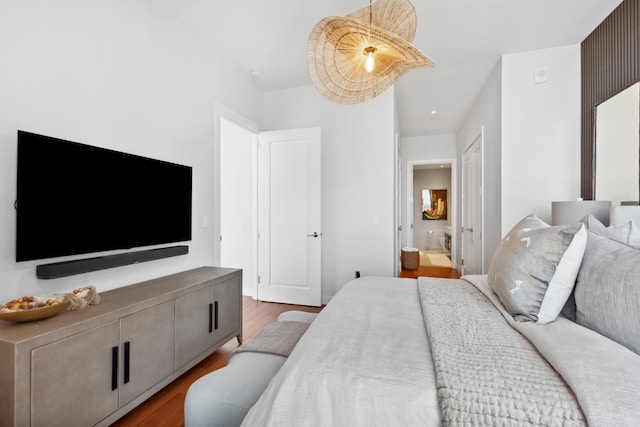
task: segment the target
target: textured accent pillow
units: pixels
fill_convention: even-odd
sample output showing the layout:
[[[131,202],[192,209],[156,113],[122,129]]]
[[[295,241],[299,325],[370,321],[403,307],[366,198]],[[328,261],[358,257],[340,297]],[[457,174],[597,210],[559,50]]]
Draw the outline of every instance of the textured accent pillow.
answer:
[[[603,335],[640,355],[640,250],[634,248],[625,244],[589,231],[587,245],[581,269],[578,275],[575,291],[576,312],[576,322]]]
[[[633,221],[630,221],[624,225],[618,226],[612,225],[608,227],[604,226],[599,220],[592,215],[587,215],[580,221],[586,225],[587,229],[601,235],[629,245],[635,248],[640,248],[640,226]]]
[[[506,235],[497,249],[489,267],[488,280],[490,286],[500,299],[509,313],[518,321],[532,321],[545,324],[555,320],[572,292],[586,246],[587,232],[584,224],[555,226],[550,226],[533,214],[522,220]]]

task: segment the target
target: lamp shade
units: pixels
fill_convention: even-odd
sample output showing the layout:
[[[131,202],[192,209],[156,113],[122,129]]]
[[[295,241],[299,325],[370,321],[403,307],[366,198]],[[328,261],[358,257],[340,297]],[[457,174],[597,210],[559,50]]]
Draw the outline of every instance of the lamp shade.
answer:
[[[577,223],[587,215],[592,215],[601,222],[605,226],[609,226],[609,217],[612,201],[577,200],[576,200],[577,201],[558,201],[552,202],[552,225],[558,225],[573,224]]]
[[[407,0],[379,0],[369,6],[346,16],[330,16],[317,23],[310,34],[307,49],[307,62],[309,74],[314,85],[321,94],[331,101],[343,104],[358,104],[377,96],[392,85],[403,75],[413,68],[434,66],[434,62],[411,44],[416,30],[416,18],[414,6]]]

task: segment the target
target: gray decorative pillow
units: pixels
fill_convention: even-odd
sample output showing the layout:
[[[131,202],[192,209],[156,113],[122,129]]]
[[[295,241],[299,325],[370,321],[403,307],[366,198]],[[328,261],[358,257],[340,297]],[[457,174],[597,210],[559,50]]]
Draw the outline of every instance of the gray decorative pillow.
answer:
[[[585,249],[587,232],[584,224],[555,226],[551,227],[534,215],[530,215],[519,222],[505,237],[497,249],[489,267],[488,282],[514,319],[521,321],[532,321],[544,324],[555,320],[572,292]]]
[[[575,288],[576,322],[601,334],[639,354],[640,354],[640,250],[593,232],[589,231],[586,250]]]
[[[640,248],[640,226],[633,221],[627,223],[619,226],[611,225],[607,227],[592,215],[587,215],[580,221],[586,225],[588,230],[596,233],[602,236],[608,237],[636,248]]]

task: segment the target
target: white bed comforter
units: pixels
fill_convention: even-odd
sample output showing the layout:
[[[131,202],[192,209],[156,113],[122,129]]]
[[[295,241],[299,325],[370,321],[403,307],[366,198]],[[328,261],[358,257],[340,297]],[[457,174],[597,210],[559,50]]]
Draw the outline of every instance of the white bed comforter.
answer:
[[[310,326],[263,394],[244,419],[243,426],[436,426],[441,424],[432,356],[415,279],[365,277],[347,283]],[[561,317],[547,326],[513,321],[486,284],[486,276],[465,276],[465,281],[473,284],[488,297],[511,325],[529,340],[573,389],[590,427],[640,426],[640,356],[590,330]]]
[[[242,426],[370,426],[374,425],[385,426],[438,426],[440,418],[430,349],[425,329],[415,280],[365,277],[349,283],[340,291],[341,295],[323,309],[323,314],[317,317],[258,401],[246,416]]]

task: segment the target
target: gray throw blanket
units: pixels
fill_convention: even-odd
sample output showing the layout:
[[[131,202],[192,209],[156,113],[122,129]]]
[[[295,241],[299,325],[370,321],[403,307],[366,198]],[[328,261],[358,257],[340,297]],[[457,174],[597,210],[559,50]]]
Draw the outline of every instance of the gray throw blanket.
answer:
[[[291,352],[301,337],[309,327],[310,323],[294,321],[276,321],[264,327],[255,337],[234,350],[230,356],[231,357],[238,353],[245,352],[258,352],[274,354],[288,357]]]
[[[507,426],[543,425],[548,426],[586,426],[583,414],[570,388],[528,340],[510,326],[490,301],[474,286],[464,281],[418,278],[418,290],[426,327],[431,346],[443,425],[454,426],[470,425]]]

